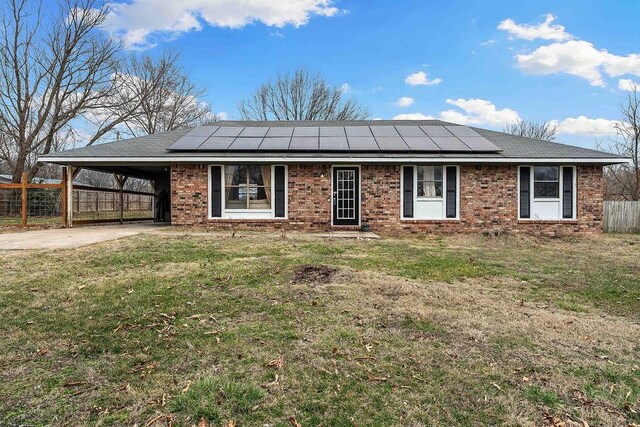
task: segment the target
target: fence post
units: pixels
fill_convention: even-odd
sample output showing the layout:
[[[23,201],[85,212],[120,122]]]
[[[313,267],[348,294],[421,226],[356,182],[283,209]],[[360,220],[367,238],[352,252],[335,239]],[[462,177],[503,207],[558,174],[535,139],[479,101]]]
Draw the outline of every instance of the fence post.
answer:
[[[21,180],[22,212],[22,224],[21,222],[22,227],[26,227],[27,223],[27,173],[23,172],[21,176]]]

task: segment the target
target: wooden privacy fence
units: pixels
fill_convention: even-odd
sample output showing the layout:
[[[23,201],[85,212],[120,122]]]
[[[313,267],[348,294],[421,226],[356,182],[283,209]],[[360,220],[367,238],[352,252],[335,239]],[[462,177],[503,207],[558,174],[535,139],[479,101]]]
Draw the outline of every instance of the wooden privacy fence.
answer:
[[[640,201],[604,201],[604,221],[603,228],[605,232],[610,232],[631,233],[640,232]]]
[[[71,204],[67,203],[68,192],[66,170],[61,183],[50,183],[44,184],[28,183],[26,174],[22,174],[21,183],[0,184],[0,226],[59,225],[65,225],[67,216],[67,209],[72,209],[73,224],[143,220],[152,220],[154,216],[154,193],[146,192],[94,187],[82,185],[73,185]]]

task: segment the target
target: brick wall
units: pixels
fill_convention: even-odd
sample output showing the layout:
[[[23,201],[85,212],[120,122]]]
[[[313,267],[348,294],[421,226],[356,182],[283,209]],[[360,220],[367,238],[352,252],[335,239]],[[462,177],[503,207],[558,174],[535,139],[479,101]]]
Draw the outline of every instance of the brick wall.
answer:
[[[400,220],[400,165],[361,165],[361,215],[362,221],[370,224],[372,231],[384,234],[409,233],[498,232],[558,235],[580,233],[596,233],[601,231],[603,211],[604,180],[601,166],[577,166],[577,221],[518,221],[517,165],[461,165],[460,170],[460,220]],[[177,165],[171,167],[172,223],[178,225],[213,226],[223,228],[257,228],[323,231],[331,229],[331,165],[290,165],[288,169],[289,219],[257,220],[253,221],[239,220],[207,219],[207,167],[203,165]]]

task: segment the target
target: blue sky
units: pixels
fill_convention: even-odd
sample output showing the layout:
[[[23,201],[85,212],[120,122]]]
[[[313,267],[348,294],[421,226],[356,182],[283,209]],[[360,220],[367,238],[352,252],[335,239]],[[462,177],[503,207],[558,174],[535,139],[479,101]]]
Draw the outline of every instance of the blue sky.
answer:
[[[370,108],[374,119],[434,117],[500,130],[504,122],[517,117],[540,120],[558,120],[561,131],[560,140],[583,146],[595,146],[595,140],[612,134],[611,126],[619,116],[619,105],[629,84],[640,80],[640,33],[637,29],[640,7],[638,1],[534,1],[432,1],[280,0],[271,2],[252,0],[131,0],[112,4],[113,12],[107,24],[115,37],[123,37],[131,48],[156,54],[167,48],[180,52],[183,64],[194,80],[208,89],[207,102],[230,118],[238,118],[236,103],[251,94],[253,89],[270,76],[304,66],[322,72],[332,84],[348,87],[348,93]]]

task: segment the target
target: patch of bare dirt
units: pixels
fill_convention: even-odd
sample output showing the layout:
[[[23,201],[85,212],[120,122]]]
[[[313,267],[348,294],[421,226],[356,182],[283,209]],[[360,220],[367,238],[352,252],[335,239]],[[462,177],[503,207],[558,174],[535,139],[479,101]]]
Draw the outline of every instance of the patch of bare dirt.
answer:
[[[337,268],[324,265],[310,265],[303,265],[295,268],[293,272],[292,279],[292,284],[326,284],[331,283],[336,274],[339,270]]]

